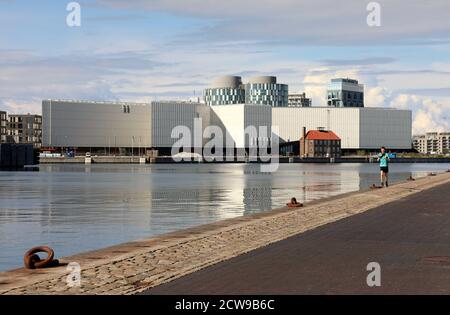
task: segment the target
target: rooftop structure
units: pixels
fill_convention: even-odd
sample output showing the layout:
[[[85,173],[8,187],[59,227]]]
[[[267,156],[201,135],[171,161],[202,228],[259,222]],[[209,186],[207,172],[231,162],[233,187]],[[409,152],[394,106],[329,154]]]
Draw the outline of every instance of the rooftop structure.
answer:
[[[364,86],[356,80],[345,78],[339,78],[337,79],[332,79],[330,84],[328,85],[327,92],[328,106],[339,107],[364,107]]]

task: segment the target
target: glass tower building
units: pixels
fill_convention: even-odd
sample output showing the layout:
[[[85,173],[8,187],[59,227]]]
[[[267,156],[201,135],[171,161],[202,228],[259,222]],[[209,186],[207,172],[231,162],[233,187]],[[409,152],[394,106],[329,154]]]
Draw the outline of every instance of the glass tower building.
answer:
[[[269,105],[275,107],[288,107],[288,85],[284,84],[277,84],[275,76],[263,76],[250,78],[247,83],[243,84],[241,77],[235,76],[223,76],[214,80],[212,86],[209,88],[205,89],[204,94],[205,103],[210,106],[219,105],[239,104],[262,105]]]
[[[364,107],[364,87],[362,84],[358,84],[358,80],[339,78],[337,79],[332,79],[330,84],[328,85],[327,94],[327,98],[328,106],[339,107]]]
[[[205,89],[204,94],[205,103],[208,105],[218,105],[239,104],[243,104],[245,101],[245,91],[243,87],[241,77],[237,76],[223,76],[214,80],[212,86],[209,88]]]
[[[273,107],[288,107],[288,85],[284,84],[280,84],[276,82],[276,77],[272,76],[261,76],[255,77],[249,79],[248,83],[245,84],[245,104],[262,105],[269,105]]]

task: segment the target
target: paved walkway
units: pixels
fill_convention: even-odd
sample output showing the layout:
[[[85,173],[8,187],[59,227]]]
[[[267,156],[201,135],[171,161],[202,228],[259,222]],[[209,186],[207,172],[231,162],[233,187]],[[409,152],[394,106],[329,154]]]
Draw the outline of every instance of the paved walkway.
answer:
[[[144,294],[352,294],[356,293],[397,294],[450,294],[450,182],[385,205],[306,232],[258,249],[145,291]],[[369,262],[378,262],[381,267],[381,287],[367,287],[366,278],[369,272],[365,268]]]

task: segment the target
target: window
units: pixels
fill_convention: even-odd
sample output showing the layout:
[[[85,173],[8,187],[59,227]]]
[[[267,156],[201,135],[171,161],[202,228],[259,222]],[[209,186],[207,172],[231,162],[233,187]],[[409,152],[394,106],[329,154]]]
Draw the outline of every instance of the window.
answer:
[[[130,113],[130,106],[128,105],[122,105],[123,114],[124,113]]]

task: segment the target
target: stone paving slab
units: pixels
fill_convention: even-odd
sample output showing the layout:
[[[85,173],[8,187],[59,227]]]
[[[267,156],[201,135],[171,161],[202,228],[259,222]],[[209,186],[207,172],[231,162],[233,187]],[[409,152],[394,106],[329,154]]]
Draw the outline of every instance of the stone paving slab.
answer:
[[[81,286],[69,287],[66,280],[70,272],[65,266],[36,270],[17,269],[0,273],[0,294],[135,294],[204,268],[303,232],[368,210],[387,203],[398,200],[416,193],[445,183],[450,182],[450,173],[444,173],[436,176],[429,176],[413,181],[408,181],[383,189],[370,190],[351,193],[310,203],[301,208],[283,208],[263,213],[221,221],[152,238],[122,244],[99,250],[84,253],[60,259],[62,264],[77,262],[81,267]]]

